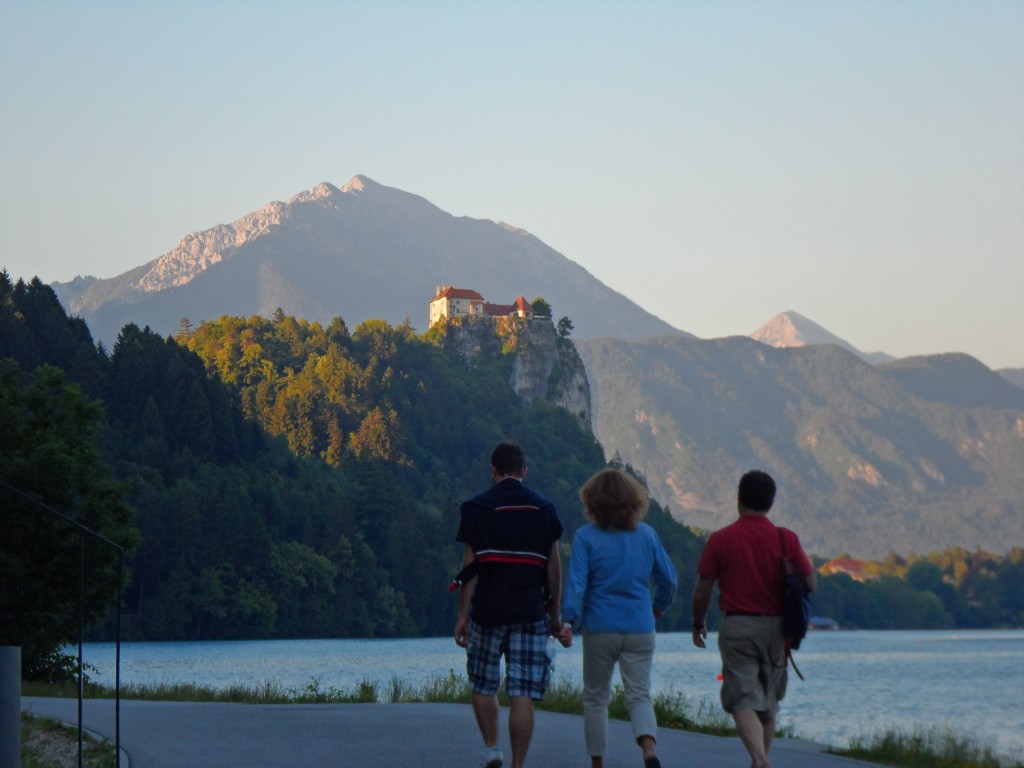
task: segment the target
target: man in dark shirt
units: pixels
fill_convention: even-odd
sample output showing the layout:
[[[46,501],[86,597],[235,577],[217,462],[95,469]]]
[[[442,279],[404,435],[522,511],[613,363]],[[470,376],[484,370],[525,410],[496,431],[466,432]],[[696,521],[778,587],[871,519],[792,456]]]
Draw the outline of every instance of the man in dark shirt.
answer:
[[[524,454],[517,444],[506,441],[498,444],[491,457],[492,488],[460,505],[461,520],[456,540],[465,544],[463,567],[476,563],[476,576],[464,584],[454,633],[456,644],[467,649],[467,671],[473,691],[471,702],[485,746],[483,768],[499,768],[503,763],[498,734],[500,662],[505,657],[506,690],[510,700],[509,728],[513,768],[524,766],[534,726],[534,700],[542,700],[548,687],[551,667],[548,651],[548,636],[560,629],[561,569],[557,542],[563,530],[553,503],[522,484],[527,471]]]

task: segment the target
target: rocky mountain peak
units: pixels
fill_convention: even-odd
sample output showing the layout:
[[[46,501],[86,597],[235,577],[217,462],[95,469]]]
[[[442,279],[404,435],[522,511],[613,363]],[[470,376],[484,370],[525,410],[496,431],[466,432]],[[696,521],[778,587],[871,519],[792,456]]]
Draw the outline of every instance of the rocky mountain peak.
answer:
[[[132,288],[149,293],[187,284],[205,270],[224,259],[227,253],[280,225],[287,208],[286,204],[276,201],[255,212],[247,215],[230,224],[221,224],[209,229],[184,236],[175,248],[155,260]]]
[[[844,342],[808,319],[793,311],[786,311],[775,316],[767,323],[749,335],[751,339],[779,348],[801,347],[810,344],[835,343],[846,347]]]
[[[288,204],[321,200],[329,198],[343,191],[328,182],[322,182],[311,189],[301,192],[290,199]]]
[[[149,293],[187,284],[210,267],[222,261],[247,243],[268,233],[280,225],[288,215],[289,206],[327,200],[341,193],[353,194],[363,191],[370,180],[357,174],[340,189],[329,182],[323,182],[294,196],[286,203],[275,201],[229,224],[221,224],[209,229],[185,235],[175,248],[155,260],[150,267],[132,287],[136,290]]]
[[[816,345],[836,345],[872,364],[884,363],[893,360],[891,356],[881,352],[865,353],[811,320],[791,310],[779,314],[748,336],[752,339],[777,348],[789,348]]]
[[[366,182],[369,181],[366,177],[359,175],[355,175],[341,188],[341,192],[346,193],[358,193],[363,191],[366,187]]]

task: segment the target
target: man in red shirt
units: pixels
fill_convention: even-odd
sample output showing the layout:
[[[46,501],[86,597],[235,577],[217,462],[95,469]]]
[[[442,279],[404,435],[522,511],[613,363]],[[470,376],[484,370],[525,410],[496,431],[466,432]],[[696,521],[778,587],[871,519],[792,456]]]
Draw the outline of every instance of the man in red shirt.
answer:
[[[765,472],[754,470],[744,474],[739,483],[737,507],[740,519],[709,536],[698,565],[698,580],[693,597],[693,644],[700,648],[706,647],[707,630],[705,624],[715,581],[719,583],[719,607],[725,615],[717,637],[723,665],[723,683],[721,693],[723,709],[733,717],[741,739],[752,760],[752,768],[771,768],[767,757],[774,733],[779,701],[784,697],[787,683],[786,656],[782,625],[780,588],[783,574],[783,559],[789,560],[810,591],[816,589],[816,575],[794,532],[774,525],[767,516],[774,502],[776,488],[774,480]]]

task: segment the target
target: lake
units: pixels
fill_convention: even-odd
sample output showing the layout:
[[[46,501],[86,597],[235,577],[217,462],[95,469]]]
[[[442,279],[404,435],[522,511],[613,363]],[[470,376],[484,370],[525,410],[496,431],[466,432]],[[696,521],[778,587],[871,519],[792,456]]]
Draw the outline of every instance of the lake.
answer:
[[[806,679],[802,681],[792,673],[779,724],[792,727],[800,737],[835,745],[845,745],[851,737],[879,732],[895,726],[947,728],[1005,753],[1024,754],[1024,631],[1006,630],[956,631],[822,631],[810,633],[794,656]],[[392,677],[415,686],[451,670],[464,674],[465,654],[448,637],[404,640],[304,640],[212,642],[123,643],[121,683],[198,683],[216,687],[273,682],[288,690],[302,690],[314,680],[321,690],[353,688],[363,680],[377,681],[385,692]],[[694,706],[704,698],[717,707],[720,665],[713,632],[706,651],[693,647],[689,634],[659,633],[653,676],[654,690],[681,692]],[[114,684],[114,643],[90,643],[84,647],[84,660],[98,668],[95,680]],[[576,647],[558,650],[555,674],[580,682],[582,656],[578,638]]]

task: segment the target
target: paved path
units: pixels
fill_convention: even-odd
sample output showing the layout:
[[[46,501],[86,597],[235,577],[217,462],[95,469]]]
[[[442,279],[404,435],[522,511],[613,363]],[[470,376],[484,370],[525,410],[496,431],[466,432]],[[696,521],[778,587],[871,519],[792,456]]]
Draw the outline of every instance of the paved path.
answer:
[[[128,759],[122,759],[120,768],[367,768],[378,765],[393,768],[477,768],[483,750],[470,706],[454,704],[247,705],[243,704],[128,701],[121,701],[121,746]],[[659,754],[665,768],[745,768],[750,762],[739,740],[663,729],[659,733]],[[589,767],[584,746],[581,717],[537,711],[535,733],[528,760],[530,768]],[[813,743],[784,739],[777,742],[771,754],[775,768],[850,768],[872,764],[821,753]],[[626,722],[610,721],[607,768],[640,768],[640,755]],[[77,700],[22,697],[22,710],[77,725]],[[114,704],[112,700],[86,700],[83,727],[114,741]],[[507,709],[502,709],[502,744],[508,766]]]

